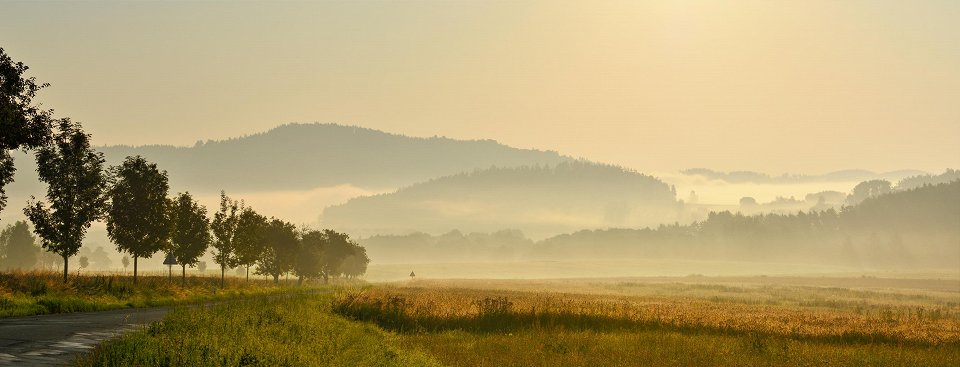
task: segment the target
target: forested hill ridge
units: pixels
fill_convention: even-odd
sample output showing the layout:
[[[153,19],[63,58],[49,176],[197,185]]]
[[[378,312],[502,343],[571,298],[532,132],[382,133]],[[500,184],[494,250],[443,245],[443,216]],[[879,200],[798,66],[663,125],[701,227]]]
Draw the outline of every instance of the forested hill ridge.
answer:
[[[614,228],[583,230],[551,237],[535,242],[518,230],[507,230],[465,234],[455,231],[436,236],[422,233],[396,236],[380,235],[359,240],[377,262],[419,263],[443,261],[474,262],[478,261],[651,259],[666,258],[678,259],[748,261],[836,265],[859,269],[890,270],[956,269],[960,253],[960,179],[949,182],[882,194],[841,210],[814,210],[789,214],[768,214],[746,215],[726,211],[710,213],[707,219],[688,225],[663,225],[650,228]]]
[[[438,177],[492,166],[551,165],[573,160],[556,152],[513,148],[491,140],[458,140],[441,137],[421,138],[388,133],[372,129],[334,124],[309,123],[305,124],[294,123],[280,126],[265,132],[226,140],[200,142],[190,147],[163,145],[131,146],[103,146],[96,149],[104,153],[109,164],[113,165],[132,155],[140,155],[169,172],[172,186],[188,187],[193,191],[217,191],[221,189],[251,191],[296,190],[345,184],[368,188],[395,188]],[[29,156],[17,161],[19,175],[32,175],[35,167]],[[18,177],[16,182],[34,182],[36,178]]]
[[[867,170],[855,169],[841,170],[818,175],[800,174],[785,174],[777,176],[751,171],[737,171],[727,172],[717,171],[705,168],[693,168],[680,171],[683,175],[698,176],[708,179],[735,183],[776,184],[830,182],[852,181],[856,182],[872,180],[886,180],[895,183],[901,179],[926,175],[928,173],[917,170],[901,170],[886,172],[875,172]]]
[[[392,193],[355,198],[344,204],[327,208],[322,215],[321,224],[357,235],[402,234],[415,232],[442,233],[454,229],[469,231],[491,231],[507,228],[518,228],[533,236],[547,236],[577,229],[616,226],[647,226],[676,220],[678,205],[674,188],[659,179],[616,166],[580,161],[551,165],[492,168],[442,177],[400,189]]]

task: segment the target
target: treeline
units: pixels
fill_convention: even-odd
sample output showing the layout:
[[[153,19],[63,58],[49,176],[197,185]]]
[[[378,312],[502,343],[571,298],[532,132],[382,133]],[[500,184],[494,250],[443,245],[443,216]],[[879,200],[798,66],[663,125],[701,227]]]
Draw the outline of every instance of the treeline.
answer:
[[[129,156],[119,165],[106,168],[104,154],[92,148],[90,135],[84,132],[80,124],[67,118],[54,118],[52,110],[42,110],[31,101],[38,91],[46,86],[24,76],[27,66],[16,63],[0,49],[0,132],[0,211],[6,203],[3,187],[12,181],[15,170],[10,150],[33,150],[39,179],[48,185],[45,199],[31,198],[24,210],[44,250],[62,257],[64,282],[69,275],[69,259],[78,253],[88,229],[94,221],[105,220],[109,237],[119,251],[132,256],[136,283],[138,260],[162,252],[169,254],[165,263],[182,265],[184,279],[187,266],[196,265],[208,247],[212,247],[215,262],[220,265],[222,279],[226,268],[241,266],[248,270],[254,266],[257,274],[272,275],[276,283],[281,275],[292,273],[302,279],[362,275],[369,261],[364,249],[340,232],[299,228],[278,218],[268,218],[221,192],[220,209],[209,219],[206,210],[187,191],[170,198],[167,172],[139,156]],[[29,255],[33,240],[26,231],[26,223],[20,222],[3,231],[2,263],[9,265],[22,265],[31,262]],[[81,258],[81,267],[85,266],[86,258]]]
[[[955,266],[960,250],[960,180],[943,184],[931,185],[869,197],[856,206],[847,206],[838,211],[832,209],[786,214],[769,214],[747,215],[727,211],[710,213],[707,219],[688,225],[664,225],[657,228],[592,230],[557,236],[537,243],[533,255],[540,257],[565,256],[607,258],[619,256],[644,257],[663,257],[771,261],[805,261],[882,268],[898,267],[911,268],[930,266]]]
[[[866,198],[858,205],[834,209],[800,211],[784,214],[764,214],[748,215],[726,211],[710,213],[706,219],[687,225],[673,224],[641,229],[625,228],[586,230],[556,236],[534,242],[518,230],[466,234],[456,231],[437,236],[421,233],[396,236],[375,236],[360,240],[379,261],[404,263],[539,260],[564,260],[654,258],[779,262],[800,262],[880,269],[910,269],[955,267],[960,252],[960,180],[947,183],[891,192]]]
[[[922,175],[922,171],[912,170],[903,170],[880,173],[864,170],[841,170],[820,175],[786,174],[778,176],[773,176],[763,173],[748,171],[740,171],[724,172],[703,168],[694,168],[681,171],[684,175],[696,175],[713,180],[720,180],[732,183],[754,183],[775,184],[821,182],[881,180],[895,180],[909,176]]]

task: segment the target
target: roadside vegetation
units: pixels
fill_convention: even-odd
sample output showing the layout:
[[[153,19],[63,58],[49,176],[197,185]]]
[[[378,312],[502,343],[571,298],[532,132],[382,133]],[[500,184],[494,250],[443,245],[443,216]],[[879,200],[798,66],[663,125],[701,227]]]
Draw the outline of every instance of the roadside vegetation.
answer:
[[[314,291],[316,287],[275,286],[272,281],[260,280],[245,281],[238,278],[227,278],[223,287],[219,278],[199,277],[187,277],[184,282],[177,278],[172,281],[165,276],[141,276],[136,286],[130,276],[108,275],[87,275],[71,277],[69,282],[64,283],[60,274],[39,272],[0,272],[0,318],[7,317],[60,313],[110,310],[115,309],[162,306],[224,300],[253,296],[271,295],[284,293]]]
[[[104,344],[76,362],[77,366],[440,366],[431,357],[418,351],[401,348],[397,336],[367,324],[351,322],[330,312],[331,294],[292,294],[270,299],[243,299],[202,307],[185,307],[175,309],[162,321]]]

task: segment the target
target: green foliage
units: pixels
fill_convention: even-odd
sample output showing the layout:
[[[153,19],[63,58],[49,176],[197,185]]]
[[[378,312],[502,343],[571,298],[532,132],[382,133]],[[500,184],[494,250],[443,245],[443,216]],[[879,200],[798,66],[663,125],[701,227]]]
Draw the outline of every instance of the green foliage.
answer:
[[[241,297],[289,292],[289,288],[276,286],[261,280],[246,282],[234,278],[228,279],[223,287],[218,278],[188,277],[184,283],[171,283],[166,276],[142,276],[135,286],[130,276],[105,275],[86,275],[74,276],[67,282],[58,281],[56,274],[44,272],[0,272],[0,317],[23,316],[42,314],[104,310],[139,307],[150,307],[215,300],[231,299]]]
[[[21,62],[14,62],[8,54],[0,47],[0,132],[0,197],[0,212],[4,209],[6,202],[5,185],[13,181],[15,170],[10,150],[25,148],[36,148],[48,143],[50,139],[52,126],[51,119],[52,110],[43,110],[33,103],[33,99],[38,91],[49,84],[37,84],[34,77],[25,77],[25,73],[29,68]]]
[[[170,206],[170,215],[173,227],[171,238],[171,252],[176,258],[178,263],[182,266],[185,274],[186,266],[196,264],[205,252],[211,241],[210,224],[206,216],[206,208],[193,199],[189,192],[179,193]]]
[[[221,280],[223,281],[226,269],[235,266],[236,261],[235,237],[238,225],[239,214],[243,209],[243,203],[230,199],[222,190],[219,210],[215,214],[211,226],[212,231],[214,238],[212,245],[215,250],[213,254],[214,262],[220,265],[221,269]]]
[[[261,259],[266,248],[265,243],[265,234],[267,226],[267,218],[261,215],[249,207],[245,207],[241,212],[237,219],[237,225],[233,240],[234,250],[235,255],[234,260],[234,265],[244,267],[249,271],[249,267],[253,265]]]
[[[59,254],[64,260],[64,282],[68,273],[67,259],[77,253],[91,222],[100,218],[105,208],[105,196],[108,180],[103,168],[104,159],[102,154],[95,151],[90,144],[90,136],[82,131],[79,125],[62,118],[58,123],[59,131],[53,138],[53,143],[39,148],[36,152],[39,178],[48,184],[47,197],[49,206],[32,198],[24,212],[34,225],[34,232],[41,237],[43,249]]]
[[[116,181],[109,191],[110,205],[107,214],[107,228],[109,237],[116,243],[119,251],[131,254],[134,258],[149,257],[166,246],[170,235],[170,217],[167,208],[166,196],[169,188],[166,172],[158,170],[156,164],[148,162],[140,156],[127,158],[121,165],[113,168]]]
[[[82,358],[77,362],[78,366],[269,366],[433,366],[440,365],[420,352],[398,349],[394,337],[371,326],[350,322],[329,313],[329,295],[301,294],[275,298],[249,299],[215,305],[210,307],[179,308],[174,310],[161,322],[153,324],[145,330],[132,333],[98,347],[91,355]]]
[[[264,227],[264,249],[262,254],[257,260],[257,269],[256,274],[267,274],[272,276],[275,282],[278,282],[279,276],[292,270],[300,249],[300,244],[296,228],[293,224],[274,218]]]

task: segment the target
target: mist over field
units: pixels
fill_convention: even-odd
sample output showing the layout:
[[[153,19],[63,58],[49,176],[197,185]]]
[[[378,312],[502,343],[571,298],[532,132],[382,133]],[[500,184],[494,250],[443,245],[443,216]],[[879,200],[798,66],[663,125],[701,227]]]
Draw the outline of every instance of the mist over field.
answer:
[[[0,366],[383,366],[388,367],[503,366],[723,366],[958,367],[960,361],[960,1],[827,0],[435,1],[0,1]]]
[[[956,170],[928,173],[916,170],[879,172],[848,170],[819,174],[768,174],[744,171],[727,173],[700,168],[647,174],[628,168],[541,151],[517,149],[490,141],[464,141],[442,138],[418,138],[335,124],[293,124],[230,140],[199,142],[193,146],[102,146],[109,163],[134,153],[156,161],[170,173],[172,191],[190,190],[201,204],[216,208],[221,188],[267,215],[283,215],[299,225],[345,231],[366,247],[371,259],[371,279],[403,279],[410,268],[422,268],[427,277],[501,277],[511,273],[523,278],[689,274],[741,275],[746,268],[765,274],[793,268],[793,273],[824,273],[956,271],[960,233]],[[81,253],[94,259],[91,269],[120,270],[120,255],[107,237],[105,225],[94,222]],[[42,195],[29,155],[15,155],[19,170],[7,191],[11,203],[25,202],[30,195]],[[660,260],[678,265],[659,274],[643,263]],[[161,270],[163,258],[144,259],[144,269]],[[3,211],[4,222],[23,218],[17,211]],[[703,267],[699,272],[683,263],[725,264]]]

